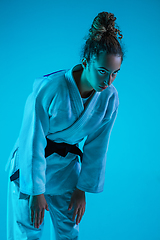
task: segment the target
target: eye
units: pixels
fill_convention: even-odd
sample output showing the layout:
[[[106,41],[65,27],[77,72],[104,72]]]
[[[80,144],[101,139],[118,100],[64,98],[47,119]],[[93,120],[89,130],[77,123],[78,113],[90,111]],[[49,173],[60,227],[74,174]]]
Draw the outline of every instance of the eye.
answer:
[[[112,73],[112,76],[114,76],[118,73]]]
[[[98,70],[101,75],[107,74],[106,73],[106,71],[104,70]]]
[[[112,77],[115,77],[116,76],[118,72],[114,72],[113,74],[112,72]]]

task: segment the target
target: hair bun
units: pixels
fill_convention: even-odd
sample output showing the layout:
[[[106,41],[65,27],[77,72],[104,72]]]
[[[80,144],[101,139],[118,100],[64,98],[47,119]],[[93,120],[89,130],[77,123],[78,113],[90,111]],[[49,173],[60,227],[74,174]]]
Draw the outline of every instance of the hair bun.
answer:
[[[119,28],[117,27],[115,27],[115,23],[116,17],[115,18],[114,14],[106,12],[102,12],[98,14],[93,21],[92,25],[89,31],[90,38],[94,40],[99,41],[104,37],[106,37],[111,36],[119,39],[123,38],[123,36],[120,32]]]
[[[85,58],[88,62],[89,63],[92,59],[94,55],[94,58],[99,56],[100,53],[104,52],[107,54],[111,54],[116,55],[121,57],[121,61],[123,61],[124,53],[124,51],[122,47],[122,42],[119,41],[123,36],[115,22],[116,21],[116,17],[112,13],[104,12],[100,12],[94,19],[90,29],[89,28],[89,33],[87,37],[84,37],[86,41],[82,51],[82,58]]]

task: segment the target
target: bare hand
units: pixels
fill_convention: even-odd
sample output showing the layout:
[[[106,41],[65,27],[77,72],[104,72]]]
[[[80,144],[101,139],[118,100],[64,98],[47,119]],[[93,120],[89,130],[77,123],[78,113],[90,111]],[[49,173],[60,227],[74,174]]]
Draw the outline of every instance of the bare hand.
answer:
[[[39,228],[39,227],[42,223],[44,218],[44,214],[45,210],[49,211],[48,206],[48,205],[44,196],[44,194],[39,194],[41,195],[30,196],[29,202],[30,214],[31,222],[35,228]]]
[[[76,217],[76,222],[77,226],[79,224],[81,220],[83,215],[84,215],[86,202],[85,199],[85,192],[78,189],[75,189],[75,190],[72,195],[68,210],[71,210],[74,204],[74,211],[72,220],[74,221]],[[76,216],[77,214],[77,218]]]

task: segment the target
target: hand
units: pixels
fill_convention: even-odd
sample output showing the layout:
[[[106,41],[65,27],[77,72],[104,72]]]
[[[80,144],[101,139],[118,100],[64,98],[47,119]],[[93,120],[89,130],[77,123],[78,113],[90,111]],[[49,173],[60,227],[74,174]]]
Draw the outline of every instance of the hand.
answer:
[[[45,210],[49,211],[48,206],[48,205],[44,196],[44,194],[39,194],[41,195],[30,196],[29,202],[30,214],[31,222],[35,228],[39,228],[39,227],[42,223],[44,218],[44,214]]]
[[[84,215],[86,202],[85,199],[85,192],[80,190],[76,188],[72,195],[68,210],[71,210],[74,204],[74,211],[72,221],[74,221],[76,217],[76,221],[77,226],[79,224],[81,220],[83,215]],[[77,215],[77,219],[76,216],[76,214]]]

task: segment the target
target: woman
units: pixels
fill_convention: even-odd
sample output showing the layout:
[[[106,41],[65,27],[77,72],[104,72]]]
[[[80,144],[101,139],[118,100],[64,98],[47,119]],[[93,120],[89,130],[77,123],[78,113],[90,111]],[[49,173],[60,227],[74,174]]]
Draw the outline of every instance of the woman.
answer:
[[[55,229],[56,239],[78,239],[78,226],[85,211],[85,192],[97,193],[103,191],[106,157],[110,133],[117,114],[118,104],[118,95],[116,90],[112,84],[116,77],[122,63],[124,54],[119,40],[123,37],[115,23],[116,19],[112,13],[102,12],[95,18],[89,31],[89,35],[84,47],[82,60],[81,64],[77,65],[69,70],[63,70],[46,75],[42,78],[35,81],[32,94],[27,99],[21,131],[18,139],[11,156],[8,210],[8,239],[40,239],[45,209],[49,211]],[[78,146],[83,140],[84,144],[83,149],[83,155]]]

